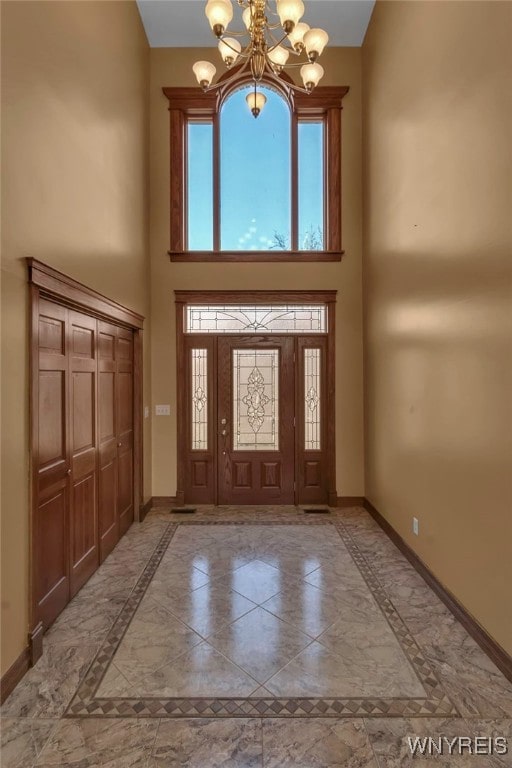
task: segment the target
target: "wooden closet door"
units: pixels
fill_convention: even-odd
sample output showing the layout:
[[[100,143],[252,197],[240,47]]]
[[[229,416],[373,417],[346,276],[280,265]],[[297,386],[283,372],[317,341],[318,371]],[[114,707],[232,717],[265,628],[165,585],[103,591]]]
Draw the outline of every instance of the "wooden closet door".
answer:
[[[69,432],[71,470],[70,545],[71,597],[79,590],[97,568],[99,559],[98,525],[96,432],[97,386],[96,376],[97,366],[97,321],[93,317],[69,310],[69,385],[70,409]]]
[[[44,629],[48,627],[69,601],[70,588],[69,577],[69,522],[68,518],[69,498],[69,450],[66,427],[68,407],[67,336],[67,309],[41,298],[39,304],[37,336],[38,340],[37,400],[34,404],[35,439],[33,461],[35,469],[35,492],[37,499],[33,520],[34,564],[32,576],[35,614],[43,623]]]
[[[99,465],[99,522],[100,562],[104,560],[119,540],[119,526],[117,502],[118,490],[118,465],[116,397],[116,379],[117,327],[104,322],[98,322],[98,419]]]
[[[117,338],[117,369],[116,393],[117,409],[118,487],[118,507],[120,536],[127,531],[134,519],[133,479],[134,475],[133,468],[134,426],[133,422],[134,414],[133,389],[133,335],[131,331],[119,328]]]

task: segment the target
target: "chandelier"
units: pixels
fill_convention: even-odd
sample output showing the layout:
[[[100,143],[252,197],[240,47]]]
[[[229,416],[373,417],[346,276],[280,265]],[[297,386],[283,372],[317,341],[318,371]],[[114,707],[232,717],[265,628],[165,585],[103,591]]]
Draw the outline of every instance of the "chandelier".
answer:
[[[283,84],[280,75],[284,70],[299,66],[304,88],[287,81],[286,86],[291,90],[310,94],[325,73],[323,67],[317,62],[328,41],[328,33],[319,28],[310,28],[308,24],[300,21],[305,11],[303,0],[236,0],[237,5],[243,9],[242,18],[246,31],[230,32],[230,36],[226,35],[227,28],[233,17],[233,0],[208,0],[205,10],[211,29],[219,41],[218,48],[224,64],[229,71],[236,63],[241,64],[231,76],[212,85],[217,68],[209,61],[198,61],[192,67],[199,84],[205,92],[220,88],[226,88],[237,79],[245,80],[248,73],[255,87],[246,98],[247,104],[256,119],[266,102],[266,96],[257,88],[264,75]],[[298,62],[293,62],[293,57],[297,58]]]

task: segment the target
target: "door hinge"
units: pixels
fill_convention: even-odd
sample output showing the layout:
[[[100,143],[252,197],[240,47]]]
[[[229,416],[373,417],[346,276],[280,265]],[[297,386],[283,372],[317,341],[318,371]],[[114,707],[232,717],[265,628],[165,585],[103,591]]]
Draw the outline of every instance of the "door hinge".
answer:
[[[296,425],[296,419],[294,416],[293,421],[293,426],[295,429]]]

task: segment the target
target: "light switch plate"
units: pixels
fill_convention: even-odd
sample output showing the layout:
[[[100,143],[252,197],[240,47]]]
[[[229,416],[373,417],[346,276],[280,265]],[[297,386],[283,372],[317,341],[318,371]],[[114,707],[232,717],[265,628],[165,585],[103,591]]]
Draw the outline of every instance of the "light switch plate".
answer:
[[[144,418],[149,418],[150,413],[149,406],[145,406],[144,409]]]
[[[155,415],[160,416],[169,416],[170,414],[170,405],[168,404],[162,404],[160,405],[156,405],[155,408]]]

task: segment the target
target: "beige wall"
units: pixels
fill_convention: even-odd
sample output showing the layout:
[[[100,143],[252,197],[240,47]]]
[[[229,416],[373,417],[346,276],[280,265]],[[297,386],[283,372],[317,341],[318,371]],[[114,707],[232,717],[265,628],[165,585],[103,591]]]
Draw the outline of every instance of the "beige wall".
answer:
[[[150,156],[151,176],[152,385],[153,403],[172,403],[171,417],[153,418],[153,495],[174,495],[176,491],[176,406],[175,326],[173,292],[177,289],[338,289],[336,390],[337,490],[339,495],[362,495],[364,490],[363,462],[361,253],[361,126],[360,49],[349,49],[331,49],[322,58],[327,74],[322,84],[350,85],[351,91],[344,99],[343,122],[343,245],[346,252],[341,263],[313,264],[192,264],[170,263],[167,253],[169,246],[169,125],[168,102],[161,90],[163,86],[197,86],[191,68],[195,59],[218,57],[216,49],[151,49],[151,151]]]
[[[37,2],[2,2],[2,380],[2,673],[11,665],[26,645],[28,625],[29,527],[28,466],[28,385],[26,256],[36,257],[138,312],[148,314],[147,152],[149,51],[135,2]],[[149,359],[147,355],[145,387],[149,390]],[[149,419],[145,437],[150,448]],[[145,495],[150,495],[149,472]],[[145,462],[149,471],[150,449]]]
[[[512,578],[512,525],[511,226],[511,60],[512,4],[507,2],[377,2],[363,48],[364,199],[365,293],[366,495],[442,581],[498,642],[512,653],[512,612],[509,607]],[[419,538],[412,535],[412,516],[419,518]]]

